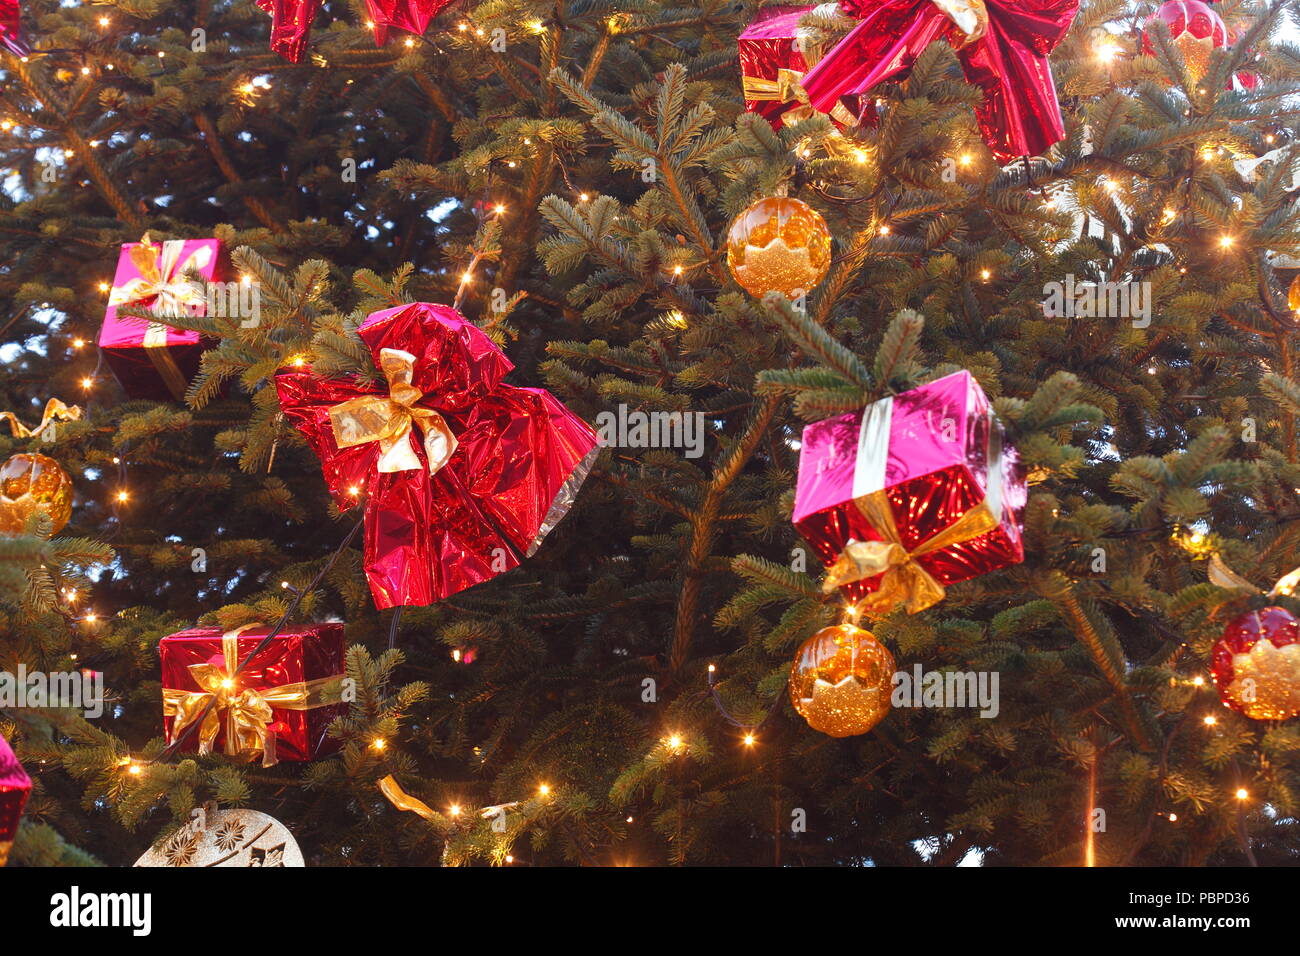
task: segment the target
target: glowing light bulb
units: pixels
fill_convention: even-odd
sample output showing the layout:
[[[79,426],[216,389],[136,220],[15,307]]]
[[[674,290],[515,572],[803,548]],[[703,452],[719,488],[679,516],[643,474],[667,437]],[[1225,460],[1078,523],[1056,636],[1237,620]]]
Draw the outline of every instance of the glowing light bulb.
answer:
[[[463,273],[461,278],[463,283],[470,283],[473,279],[473,273],[467,270],[467,271]]]
[[[93,611],[88,611],[84,617],[84,621],[88,623],[95,623],[97,620],[97,614]]]
[[[1196,675],[1192,681],[1193,685],[1199,687],[1204,685],[1205,681],[1204,676]]]
[[[968,153],[963,153],[959,158],[959,164],[962,166],[969,166],[973,160],[973,156]]]
[[[220,683],[222,688],[228,690],[234,688],[234,683],[233,679],[227,678],[223,678]]]
[[[1218,241],[1221,248],[1229,248],[1235,243],[1235,238],[1230,235],[1222,235]]]
[[[513,855],[507,854],[505,858],[505,864],[513,864],[514,860]]]
[[[462,32],[466,31],[469,25],[463,22],[458,24],[458,30]]]
[[[499,203],[495,207],[495,211],[498,215],[502,215],[506,212],[507,208],[504,204]]]
[[[1178,818],[1177,814],[1171,812],[1168,816],[1169,822],[1177,822]]]
[[[891,231],[891,227],[887,223],[881,225],[878,231],[881,236],[889,235]]]
[[[551,791],[551,789],[548,784],[542,783],[538,788],[538,796],[545,797],[549,795]]]
[[[412,37],[407,37],[404,42],[406,47],[411,48],[415,45],[415,41]]]
[[[1119,54],[1120,50],[1119,45],[1110,36],[1099,40],[1096,50],[1096,56],[1103,64],[1111,64]]]
[[[714,673],[716,670],[716,665],[711,663],[710,662],[707,669],[709,673]]]
[[[1207,726],[1213,726],[1217,724],[1217,718],[1213,715],[1208,715],[1203,718],[1203,723]]]
[[[460,805],[454,804],[449,807],[449,815],[453,817],[457,817],[461,814],[461,810]]]
[[[744,745],[750,747],[754,746],[756,739],[753,734],[746,734],[743,739]]]
[[[128,766],[128,772],[132,775],[139,775],[141,772],[141,766],[133,762]]]
[[[630,824],[634,822],[634,818],[632,816],[628,816],[626,819],[626,823]]]
[[[683,271],[683,267],[680,265],[676,265],[673,270],[673,274],[678,276],[682,275]]]
[[[589,193],[583,192],[578,197],[580,202],[585,202],[589,201]]]
[[[79,338],[75,338],[72,342],[72,347],[75,349],[80,349],[84,347],[86,343],[83,339]]]
[[[372,748],[377,751],[382,751],[386,749],[387,743],[384,738],[375,738],[372,742]]]
[[[348,487],[348,495],[356,497],[360,492],[360,487],[357,485],[352,485]]]
[[[683,741],[680,735],[674,734],[668,738],[667,743],[670,749],[677,750],[681,748],[683,744]]]
[[[93,387],[94,381],[92,377],[83,377],[80,382],[81,386],[84,390],[88,390]]]
[[[82,66],[81,71],[82,75],[89,75],[91,71],[88,66]]]
[[[110,18],[106,16],[101,16],[97,19],[100,27],[105,27],[109,26],[110,22]]]
[[[986,269],[982,269],[980,274],[982,279],[987,282],[990,279],[992,274],[990,270]]]
[[[1238,788],[1235,792],[1236,799],[1244,801],[1248,799],[1249,795],[1248,791],[1244,788]]]
[[[124,503],[129,500],[129,493],[125,490],[117,491],[116,498],[119,503]]]

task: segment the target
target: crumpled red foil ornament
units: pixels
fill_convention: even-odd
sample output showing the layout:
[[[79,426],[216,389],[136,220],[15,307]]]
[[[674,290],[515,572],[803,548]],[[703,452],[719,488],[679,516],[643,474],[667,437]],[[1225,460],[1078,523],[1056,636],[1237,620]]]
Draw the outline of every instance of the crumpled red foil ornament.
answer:
[[[20,11],[20,6],[18,0],[0,0],[0,44],[18,57],[27,57],[31,51],[22,33]]]
[[[417,35],[423,35],[429,22],[454,1],[452,0],[366,0],[367,13],[370,19],[376,44],[381,47],[387,40],[388,29],[392,27]]]
[[[377,608],[430,604],[514,568],[531,555],[567,511],[600,450],[595,432],[546,390],[502,384],[513,365],[486,334],[446,305],[414,303],[371,314],[358,331],[387,381],[366,386],[303,372],[281,372],[276,379],[281,408],[319,456],[330,493],[342,508],[365,496],[365,570]]]
[[[841,8],[862,21],[804,76],[802,85],[814,107],[825,112],[844,95],[865,95],[881,83],[901,77],[911,69],[921,52],[931,43],[945,38],[956,50],[967,80],[985,94],[975,114],[985,141],[1000,161],[1041,154],[1064,137],[1064,127],[1047,56],[1064,37],[1078,9],[1078,0],[843,0]]]
[[[257,6],[272,16],[271,49],[292,63],[300,62],[309,41],[312,24],[321,6],[321,0],[256,0]],[[365,0],[376,44],[381,46],[386,42],[388,29],[392,27],[422,36],[430,21],[454,0]]]

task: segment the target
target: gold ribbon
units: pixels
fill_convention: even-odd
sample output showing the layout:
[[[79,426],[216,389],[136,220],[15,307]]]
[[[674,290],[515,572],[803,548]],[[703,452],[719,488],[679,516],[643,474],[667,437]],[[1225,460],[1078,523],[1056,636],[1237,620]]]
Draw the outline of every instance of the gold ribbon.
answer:
[[[410,440],[413,429],[418,428],[422,434],[430,474],[434,474],[445,465],[457,448],[458,442],[443,417],[436,411],[416,404],[425,392],[412,384],[415,358],[410,352],[387,348],[380,351],[381,369],[389,385],[389,395],[363,395],[338,404],[328,410],[335,441],[340,449],[375,441],[379,442],[381,451],[377,470],[387,473],[416,470],[422,467]]]
[[[986,33],[988,22],[987,9],[984,0],[931,0],[958,28],[962,35],[951,42],[954,49],[960,49],[981,39]]]
[[[83,410],[78,406],[70,406],[55,398],[50,398],[47,402],[39,425],[33,428],[28,428],[12,412],[6,411],[0,412],[0,421],[7,421],[13,437],[21,439],[37,437],[49,426],[57,420],[72,421],[79,420]]]
[[[945,587],[914,559],[936,552],[996,529],[1002,518],[1003,437],[991,409],[986,415],[989,431],[986,452],[988,483],[985,498],[955,522],[908,550],[902,542],[883,482],[887,462],[893,398],[888,396],[864,410],[854,474],[854,502],[883,540],[849,542],[828,570],[822,589],[828,593],[845,584],[883,574],[879,587],[860,601],[858,609],[872,616],[882,616],[899,605],[906,605],[908,613],[917,613],[943,600]]]
[[[402,789],[393,776],[390,774],[377,781],[377,786],[383,794],[397,809],[416,813],[430,822],[440,822],[440,816],[425,803]]]
[[[1216,551],[1210,558],[1206,573],[1209,581],[1219,587],[1230,590],[1238,590],[1253,594],[1266,594],[1262,590],[1231,570]],[[1271,598],[1279,595],[1290,596],[1300,582],[1300,566],[1279,578],[1267,595]]]
[[[238,638],[244,631],[260,625],[252,624],[222,634],[222,665],[205,662],[189,665],[190,674],[202,690],[198,691],[165,688],[163,692],[163,715],[176,717],[170,739],[177,740],[185,728],[201,719],[198,750],[199,755],[209,754],[225,720],[225,753],[232,756],[260,751],[263,756],[263,767],[277,764],[275,735],[269,730],[274,708],[303,711],[340,703],[343,696],[343,674],[265,688],[239,688],[237,670],[239,665]],[[204,715],[206,706],[214,698],[217,704]]]
[[[152,313],[162,316],[178,316],[191,309],[206,305],[206,293],[203,284],[187,278],[189,272],[206,268],[211,263],[212,251],[208,245],[200,246],[182,261],[185,240],[168,240],[161,243],[161,250],[155,248],[147,231],[138,243],[129,248],[128,254],[139,275],[112,289],[109,300],[109,306],[122,306],[155,298]],[[167,325],[155,320],[149,320],[142,343],[152,363],[171,393],[178,399],[185,394],[187,381],[167,349]]]

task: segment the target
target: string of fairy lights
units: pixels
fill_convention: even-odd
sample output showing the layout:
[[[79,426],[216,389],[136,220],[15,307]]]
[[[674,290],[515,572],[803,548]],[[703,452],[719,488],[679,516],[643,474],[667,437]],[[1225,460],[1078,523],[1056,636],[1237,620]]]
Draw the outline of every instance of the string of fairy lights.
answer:
[[[760,731],[780,708],[784,692],[778,692],[766,713],[756,721],[744,721],[733,716],[719,696],[717,667],[708,664],[708,692],[725,722],[739,730],[741,747],[756,747]],[[253,105],[259,96],[272,90],[271,80],[264,76],[237,79],[232,90],[244,105]],[[1100,66],[1109,67],[1129,55],[1115,35],[1107,33],[1096,42],[1094,56]],[[459,277],[454,305],[457,309],[471,290],[486,256],[476,248]],[[1116,204],[1121,202],[1127,191],[1118,172],[1099,176],[1096,183]],[[113,464],[119,468],[119,483],[111,493],[115,508],[127,505],[132,498],[126,483],[126,465],[121,456],[113,456]],[[668,731],[655,746],[669,754],[685,754],[690,747],[681,732]],[[1195,554],[1208,538],[1201,532],[1174,530],[1174,541]],[[677,260],[666,266],[668,282],[682,281],[703,264]],[[281,623],[259,645],[259,651],[286,622],[303,598],[319,583],[319,579],[301,591],[284,582],[295,598]],[[1203,164],[1236,155],[1228,146],[1207,144],[1198,151]],[[1170,204],[1160,208],[1159,228],[1169,228],[1189,211]],[[593,201],[590,191],[574,186],[561,163],[565,183],[573,200],[580,205]],[[959,169],[976,172],[981,162],[975,152],[964,150],[954,160]],[[1213,239],[1220,252],[1229,253],[1236,247],[1239,237],[1226,230]],[[1051,212],[1061,206],[1061,198],[1046,186],[1038,186],[1045,210]],[[89,396],[102,372],[102,357],[95,369],[80,378],[81,387]],[[505,217],[509,208],[505,202],[491,202],[485,196],[484,216]],[[669,324],[685,328],[689,319],[680,308],[665,313]],[[141,773],[145,764],[127,755],[120,764],[133,776]],[[467,21],[458,22],[456,30],[482,38],[487,31]],[[0,116],[0,131],[8,133],[24,128],[12,116]],[[896,230],[887,219],[876,224],[875,235],[886,241]],[[469,816],[465,807],[455,801],[447,807],[447,815],[454,820]],[[529,32],[540,35],[550,28],[540,20],[529,20],[524,25]],[[1169,528],[1118,532],[1122,535],[1169,535]],[[834,196],[821,187],[813,188],[822,199],[835,203],[858,202]],[[369,746],[378,755],[386,752],[390,744],[386,738],[376,737]],[[1186,686],[1202,689],[1208,681],[1200,674],[1181,680]],[[485,818],[517,804],[505,804],[481,808],[478,814]],[[100,620],[98,611],[88,608],[79,619],[92,626]],[[73,353],[81,352],[90,343],[78,335],[69,341]],[[84,62],[71,76],[92,77],[95,65]],[[1200,722],[1210,732],[1218,726],[1218,717],[1205,713]],[[535,796],[548,799],[553,792],[549,783],[538,783]],[[871,160],[867,150],[856,149],[852,154],[855,163],[865,164]],[[75,588],[65,588],[64,597],[71,607],[81,599]],[[95,19],[100,30],[109,31],[113,18],[102,14]],[[989,283],[996,277],[987,266],[978,271],[980,282]],[[808,145],[794,148],[795,160],[811,158]],[[400,42],[408,49],[429,38],[408,36]],[[360,527],[359,521],[330,562],[337,559]],[[185,733],[156,759],[162,760],[184,742]],[[1249,800],[1247,788],[1236,787],[1232,795],[1240,802]],[[607,23],[611,33],[618,32],[622,19],[613,15]],[[1277,142],[1278,134],[1270,130],[1261,137],[1270,146]],[[304,355],[290,356],[287,363],[299,367],[306,363]],[[99,281],[96,286],[101,294],[111,293],[111,282]],[[502,164],[508,169],[518,169],[518,161],[509,158]],[[64,159],[75,159],[75,149],[63,148]],[[92,138],[86,145],[95,150],[105,141]],[[360,499],[363,489],[354,485],[348,493]],[[493,187],[490,167],[485,190],[489,195]],[[1163,815],[1172,823],[1179,819],[1173,811]],[[112,73],[115,64],[105,61],[102,69]],[[35,51],[35,55],[50,55],[65,51]],[[1026,179],[1032,182],[1028,163],[1024,164]],[[157,59],[164,60],[167,51],[157,50]],[[532,139],[524,137],[521,144],[531,148]],[[395,634],[399,616],[395,613],[392,630]],[[1277,519],[1280,524],[1299,515]],[[1186,265],[1179,265],[1179,273],[1187,273]],[[506,863],[514,862],[513,855],[505,856]],[[368,20],[364,26],[370,30],[375,25]],[[1147,373],[1157,374],[1154,364]],[[1192,116],[1192,106],[1184,114]]]

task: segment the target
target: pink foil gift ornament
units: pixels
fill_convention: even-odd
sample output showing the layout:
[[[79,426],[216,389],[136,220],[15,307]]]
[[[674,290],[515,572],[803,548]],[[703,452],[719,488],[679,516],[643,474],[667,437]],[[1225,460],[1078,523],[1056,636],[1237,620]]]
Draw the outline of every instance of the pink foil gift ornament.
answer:
[[[1028,490],[1014,448],[1005,443],[1002,429],[983,390],[969,373],[963,371],[869,405],[866,409],[807,425],[803,434],[793,522],[829,570],[824,589],[839,588],[871,616],[881,616],[901,604],[912,614],[941,601],[948,585],[1023,561],[1021,521]]]
[[[814,108],[827,109],[844,95],[868,96],[878,84],[900,78],[911,70],[921,52],[931,43],[946,40],[956,51],[967,81],[984,92],[975,115],[985,141],[1000,161],[1041,154],[1065,135],[1048,56],[1065,36],[1078,9],[1078,0],[842,0],[841,8],[861,22],[815,65],[803,79],[803,86]]]
[[[163,322],[168,316],[203,315],[207,308],[207,291],[204,282],[215,280],[221,248],[218,239],[151,241],[147,232],[140,242],[123,244],[98,343],[111,370],[129,397],[163,400],[180,400],[196,370],[204,347],[200,332],[174,329]],[[149,311],[157,318],[149,320],[119,314],[119,309],[126,306]]]
[[[545,536],[567,512],[599,451],[595,432],[544,389],[513,387],[501,381],[514,367],[489,337],[449,306],[417,302],[372,314],[357,331],[384,377],[383,383],[358,385],[349,380],[324,379],[308,371],[279,373],[276,380],[281,407],[321,460],[326,482],[339,507],[351,507],[365,493],[365,571],[377,606],[428,605],[517,566],[536,551]]]
[[[16,834],[21,814],[30,794],[32,784],[4,737],[0,735],[0,867],[5,865]]]

